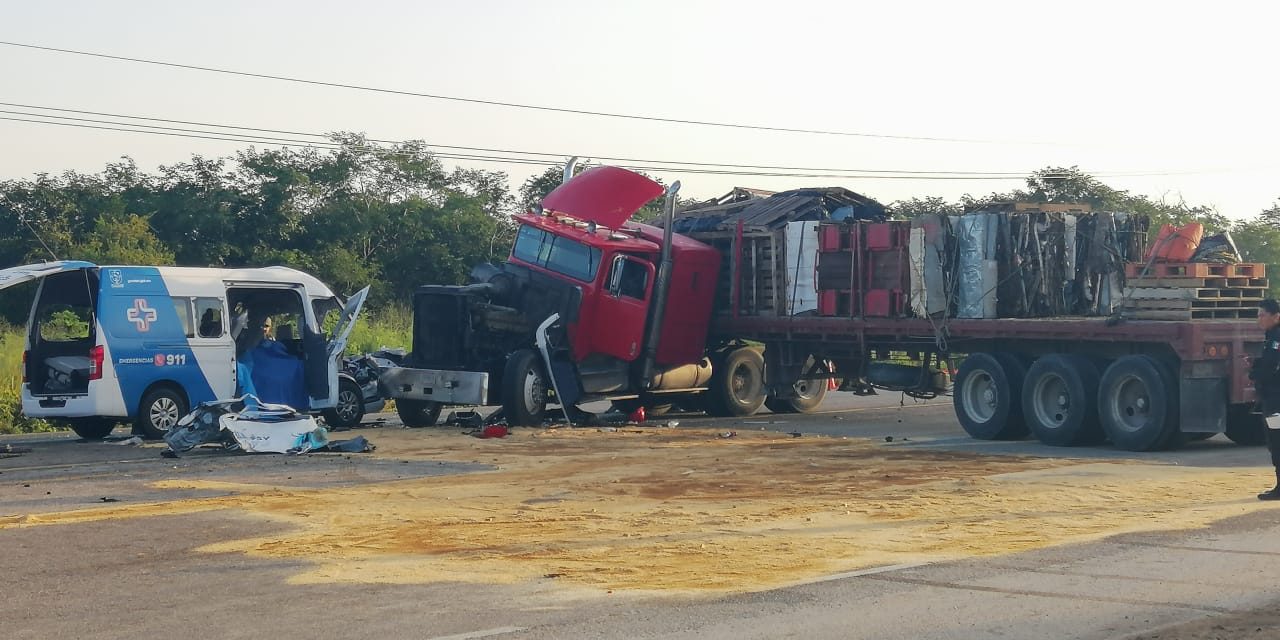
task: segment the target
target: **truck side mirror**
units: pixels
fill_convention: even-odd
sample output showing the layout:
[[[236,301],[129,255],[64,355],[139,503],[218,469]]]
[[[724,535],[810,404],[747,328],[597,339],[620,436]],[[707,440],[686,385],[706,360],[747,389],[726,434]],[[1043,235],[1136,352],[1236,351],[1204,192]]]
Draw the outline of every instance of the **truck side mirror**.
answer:
[[[625,256],[618,255],[614,257],[611,269],[608,290],[609,294],[616,298],[621,296],[621,286],[623,270],[627,261]]]

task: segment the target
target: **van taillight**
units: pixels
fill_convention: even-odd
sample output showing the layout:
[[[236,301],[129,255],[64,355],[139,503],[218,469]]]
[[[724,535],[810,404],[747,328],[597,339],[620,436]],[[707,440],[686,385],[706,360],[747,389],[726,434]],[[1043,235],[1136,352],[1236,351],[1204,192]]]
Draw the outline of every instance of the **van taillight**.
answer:
[[[29,352],[24,350],[22,356],[22,380],[23,384],[28,382],[28,373],[27,364],[28,360]]]
[[[103,374],[103,370],[105,353],[103,346],[95,346],[90,351],[90,363],[89,380],[98,380],[102,378]]]

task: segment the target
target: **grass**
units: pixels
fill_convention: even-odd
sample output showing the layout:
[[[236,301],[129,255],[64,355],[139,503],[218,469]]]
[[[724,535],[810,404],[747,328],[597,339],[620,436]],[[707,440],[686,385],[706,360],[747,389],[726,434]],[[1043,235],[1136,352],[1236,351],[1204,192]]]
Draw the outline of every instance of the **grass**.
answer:
[[[20,394],[22,371],[22,355],[24,343],[24,329],[0,322],[0,434],[41,432],[56,430],[56,426],[44,421],[29,419],[21,414]],[[406,307],[389,307],[362,314],[349,339],[347,353],[361,353],[373,351],[383,347],[400,347],[408,349],[411,345],[412,312]]]

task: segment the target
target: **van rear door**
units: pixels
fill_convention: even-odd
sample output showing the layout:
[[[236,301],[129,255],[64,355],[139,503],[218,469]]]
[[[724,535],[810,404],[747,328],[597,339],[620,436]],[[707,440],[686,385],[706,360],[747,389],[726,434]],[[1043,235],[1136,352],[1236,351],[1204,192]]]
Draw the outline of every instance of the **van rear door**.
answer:
[[[92,268],[97,265],[82,261],[57,261],[55,262],[37,263],[0,270],[0,290],[13,286],[55,274],[79,269]]]

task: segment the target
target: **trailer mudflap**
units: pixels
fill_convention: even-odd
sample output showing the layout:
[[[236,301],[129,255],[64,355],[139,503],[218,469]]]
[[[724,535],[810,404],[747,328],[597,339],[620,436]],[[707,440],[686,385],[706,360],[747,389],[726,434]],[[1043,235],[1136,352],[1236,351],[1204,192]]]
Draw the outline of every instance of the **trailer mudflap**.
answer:
[[[1180,432],[1225,432],[1228,387],[1226,378],[1181,378],[1180,383]]]
[[[379,388],[385,396],[397,399],[423,400],[449,404],[474,405],[486,405],[488,401],[489,381],[489,373],[485,372],[420,369],[400,367],[384,369],[379,375]]]

